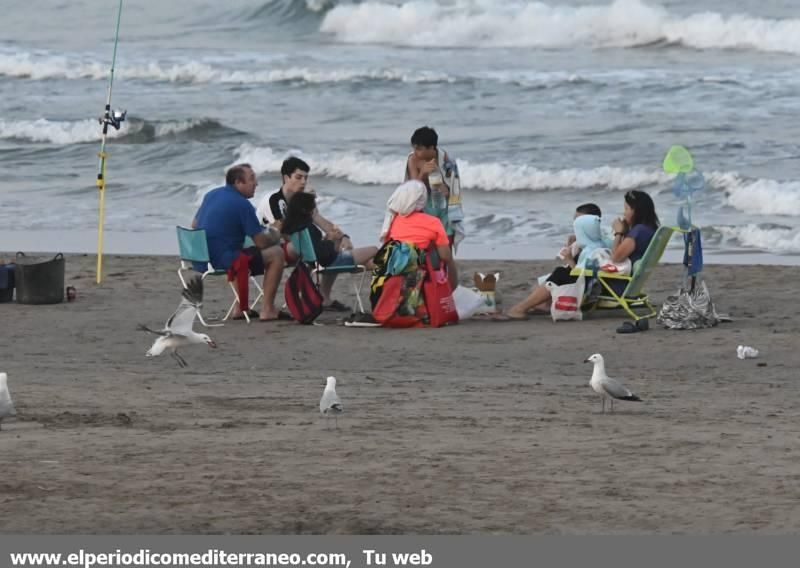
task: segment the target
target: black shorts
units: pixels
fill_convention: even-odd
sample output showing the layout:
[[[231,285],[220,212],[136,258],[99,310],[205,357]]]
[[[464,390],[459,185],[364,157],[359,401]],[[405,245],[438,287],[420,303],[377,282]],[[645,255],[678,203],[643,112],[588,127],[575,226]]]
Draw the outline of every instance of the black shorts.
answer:
[[[546,281],[554,283],[556,285],[560,286],[577,282],[578,278],[579,277],[570,275],[572,268],[567,266],[560,266],[554,269]]]
[[[249,256],[249,269],[251,275],[260,275],[264,274],[264,266],[261,251],[258,247],[253,246],[243,250],[243,252]]]

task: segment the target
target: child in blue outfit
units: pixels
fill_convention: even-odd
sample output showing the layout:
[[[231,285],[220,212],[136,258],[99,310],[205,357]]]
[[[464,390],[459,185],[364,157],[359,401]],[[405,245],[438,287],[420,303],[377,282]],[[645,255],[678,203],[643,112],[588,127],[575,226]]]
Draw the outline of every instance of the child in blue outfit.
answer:
[[[610,248],[610,239],[604,237],[601,226],[601,210],[595,203],[588,203],[580,206],[576,209],[573,225],[575,233],[569,238],[566,246],[560,250],[559,257],[565,261],[565,265],[557,267],[553,272],[538,279],[538,283],[543,286],[549,280],[558,286],[574,282],[578,279],[569,275],[573,268],[577,267],[584,268],[587,263],[598,250]]]

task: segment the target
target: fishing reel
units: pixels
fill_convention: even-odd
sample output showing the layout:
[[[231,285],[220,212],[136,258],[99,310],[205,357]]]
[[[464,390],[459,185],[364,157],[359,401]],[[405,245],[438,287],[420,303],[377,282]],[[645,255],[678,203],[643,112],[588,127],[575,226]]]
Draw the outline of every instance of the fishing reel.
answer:
[[[106,116],[100,118],[98,123],[105,125],[109,125],[113,126],[115,130],[119,130],[121,126],[121,123],[125,121],[127,110],[114,110],[107,113],[106,112]]]

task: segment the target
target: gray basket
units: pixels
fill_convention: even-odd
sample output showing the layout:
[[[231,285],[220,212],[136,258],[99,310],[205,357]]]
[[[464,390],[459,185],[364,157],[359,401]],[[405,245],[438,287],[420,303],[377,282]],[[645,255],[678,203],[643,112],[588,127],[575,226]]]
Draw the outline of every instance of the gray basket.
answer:
[[[64,302],[65,268],[65,260],[62,253],[57,253],[53,259],[42,262],[33,262],[22,253],[18,251],[17,256],[15,272],[16,302],[24,304],[51,304]]]

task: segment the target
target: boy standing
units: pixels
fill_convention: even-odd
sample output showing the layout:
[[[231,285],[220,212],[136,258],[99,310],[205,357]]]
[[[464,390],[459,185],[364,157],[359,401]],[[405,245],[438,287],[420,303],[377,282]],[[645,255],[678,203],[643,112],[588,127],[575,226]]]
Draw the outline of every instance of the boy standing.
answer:
[[[411,137],[412,152],[408,156],[404,181],[417,180],[425,184],[428,192],[428,198],[424,211],[440,219],[444,227],[452,247],[464,238],[463,219],[460,197],[460,182],[455,161],[450,158],[445,150],[438,148],[438,135],[432,127],[424,126],[416,130]]]

